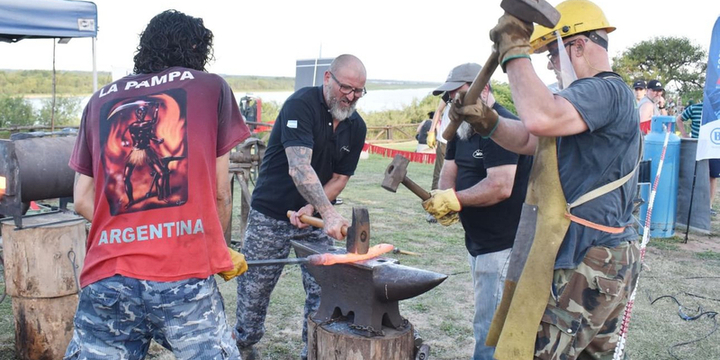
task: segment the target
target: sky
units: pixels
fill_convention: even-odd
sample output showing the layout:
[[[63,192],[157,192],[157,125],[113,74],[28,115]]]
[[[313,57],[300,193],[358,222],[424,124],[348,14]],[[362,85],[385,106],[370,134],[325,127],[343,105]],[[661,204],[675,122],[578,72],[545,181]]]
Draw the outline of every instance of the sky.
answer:
[[[315,0],[304,1],[290,0],[95,0],[98,10],[97,71],[121,71],[132,68],[132,59],[141,32],[153,16],[167,9],[176,9],[190,15],[203,18],[205,24],[214,34],[215,59],[208,67],[208,71],[226,75],[295,76],[295,60],[333,57],[346,53],[357,55],[365,64],[369,79],[443,82],[454,66],[468,62],[484,64],[492,49],[488,34],[503,12],[498,1],[478,0],[439,1],[377,0],[345,1]],[[609,55],[614,57],[637,43],[657,37],[687,37],[692,43],[708,49],[713,25],[720,14],[720,3],[716,0],[655,1],[625,0],[597,0],[609,21],[617,30],[610,34]],[[52,39],[31,39],[12,44],[0,43],[0,69],[52,69]],[[92,40],[84,38],[78,38],[56,46],[56,70],[92,70]],[[552,71],[546,69],[547,61],[544,55],[533,55],[533,63],[539,76],[548,84],[555,81]],[[492,79],[506,83],[507,79],[498,69]],[[560,0],[550,0],[556,6]]]

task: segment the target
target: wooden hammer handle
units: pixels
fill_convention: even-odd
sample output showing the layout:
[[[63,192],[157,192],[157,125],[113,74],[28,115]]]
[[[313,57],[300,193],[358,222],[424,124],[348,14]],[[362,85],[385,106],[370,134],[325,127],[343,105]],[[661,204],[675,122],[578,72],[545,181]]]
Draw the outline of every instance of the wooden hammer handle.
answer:
[[[316,217],[305,215],[301,215],[299,218],[301,222],[315,227],[322,228],[324,227],[324,221],[321,219]],[[343,236],[346,236],[348,227],[346,225],[342,225],[341,232]],[[291,210],[287,210],[287,217],[290,218],[295,212]]]
[[[463,105],[471,105],[476,104],[481,92],[488,83],[492,75],[498,66],[498,53],[494,49],[493,51],[483,67],[476,77],[465,95],[463,101]],[[442,135],[445,140],[450,141],[455,135],[460,124],[451,121],[446,128]]]
[[[405,176],[402,182],[404,186],[405,186],[424,201],[430,198],[431,197],[430,193],[425,190],[410,179],[409,177]]]

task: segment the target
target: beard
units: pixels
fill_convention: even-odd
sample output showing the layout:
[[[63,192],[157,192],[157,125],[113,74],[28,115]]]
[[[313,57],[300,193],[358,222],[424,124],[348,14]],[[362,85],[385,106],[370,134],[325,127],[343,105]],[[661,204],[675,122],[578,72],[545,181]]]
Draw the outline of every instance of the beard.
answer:
[[[331,99],[330,112],[334,119],[339,120],[337,121],[342,121],[350,117],[355,111],[356,104],[352,103],[348,108],[342,109],[338,100],[336,99]]]
[[[475,131],[474,130],[470,124],[464,121],[463,121],[458,128],[457,132],[456,130],[456,134],[459,138],[459,139],[464,141],[467,140],[474,135]]]
[[[329,99],[328,103],[329,111],[335,120],[342,121],[348,118],[355,112],[356,108],[357,98],[354,99],[347,107],[343,108],[343,99],[339,99],[330,94],[334,91],[334,86],[330,86],[325,88],[325,94],[327,99]]]

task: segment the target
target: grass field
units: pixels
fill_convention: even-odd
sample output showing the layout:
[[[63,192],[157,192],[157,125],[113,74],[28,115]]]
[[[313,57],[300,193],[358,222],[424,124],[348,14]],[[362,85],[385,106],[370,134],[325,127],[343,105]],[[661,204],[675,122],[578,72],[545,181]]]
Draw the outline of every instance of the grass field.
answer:
[[[345,203],[337,207],[344,216],[349,216],[352,206],[366,206],[370,211],[371,244],[388,243],[405,250],[421,253],[421,256],[391,255],[405,265],[447,274],[449,279],[430,292],[400,303],[400,311],[418,330],[431,349],[431,359],[467,359],[471,356],[473,344],[471,320],[473,311],[471,280],[461,225],[457,224],[450,227],[427,223],[419,199],[402,185],[395,194],[380,188],[384,172],[391,159],[371,154],[369,159],[361,161],[347,188],[341,195]],[[688,244],[683,244],[681,237],[652,240],[648,248],[632,315],[627,348],[628,358],[635,360],[653,360],[676,359],[691,360],[720,359],[720,332],[715,331],[720,302],[720,237],[691,235]],[[287,266],[272,296],[266,326],[266,333],[258,346],[264,360],[297,359],[301,346],[302,307],[304,295],[298,266]],[[0,360],[14,358],[14,332],[10,302],[8,298],[0,304]],[[235,322],[236,282],[225,283],[218,277],[230,324]],[[407,175],[422,187],[429,188],[433,165],[410,163]],[[174,359],[171,355],[155,346],[151,358],[158,359]],[[713,234],[720,234],[720,223],[713,221]],[[233,238],[241,238],[235,220]],[[235,199],[235,214],[239,214],[239,199]],[[697,320],[688,320],[697,315]]]

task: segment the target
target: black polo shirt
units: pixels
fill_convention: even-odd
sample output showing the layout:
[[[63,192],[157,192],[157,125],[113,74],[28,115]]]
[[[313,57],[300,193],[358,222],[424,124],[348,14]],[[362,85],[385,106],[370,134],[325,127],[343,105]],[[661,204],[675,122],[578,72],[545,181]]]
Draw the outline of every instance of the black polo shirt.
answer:
[[[272,129],[265,154],[261,165],[257,183],[252,195],[251,207],[265,215],[280,220],[288,220],[286,214],[288,210],[297,210],[308,203],[297,190],[288,170],[288,162],[285,152],[286,147],[300,146],[312,149],[311,165],[324,186],[331,178],[334,173],[350,176],[354,174],[364,143],[367,129],[363,120],[356,111],[347,119],[341,121],[333,132],[333,120],[323,96],[323,86],[302,88],[290,96],[284,103]]]
[[[487,169],[498,166],[507,165],[517,165],[512,192],[510,197],[496,204],[483,207],[463,207],[459,214],[465,233],[465,241],[468,252],[473,256],[505,250],[512,247],[520,217],[521,210],[525,197],[532,160],[531,156],[519,155],[504,149],[490,139],[484,139],[478,133],[466,140],[461,140],[456,136],[448,142],[445,159],[454,160],[457,167],[457,174],[455,186],[456,191],[468,189],[487,177]],[[496,102],[493,107],[499,115],[511,119],[518,118]]]

